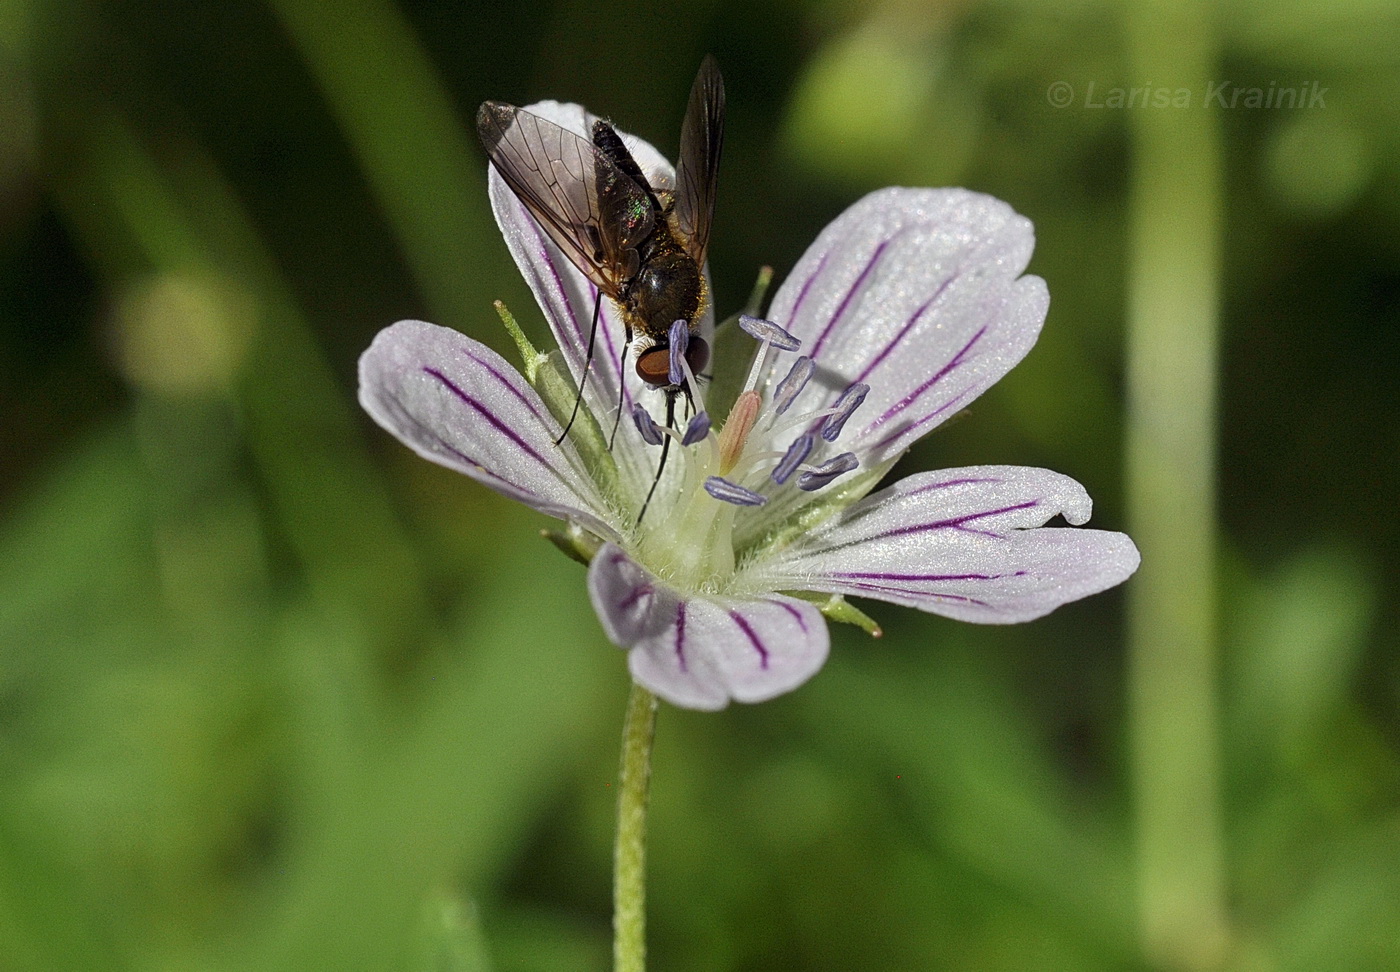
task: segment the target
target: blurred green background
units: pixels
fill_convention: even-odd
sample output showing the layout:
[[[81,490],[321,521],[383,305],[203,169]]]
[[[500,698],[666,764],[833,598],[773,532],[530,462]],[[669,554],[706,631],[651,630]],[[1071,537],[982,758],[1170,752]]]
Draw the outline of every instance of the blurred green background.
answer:
[[[885,640],[839,629],[831,662],[806,688],[770,703],[707,715],[662,708],[655,756],[649,905],[652,966],[668,970],[1205,970],[1351,972],[1400,969],[1400,516],[1400,8],[1388,0],[1178,3],[694,0],[662,9],[634,0],[510,4],[286,0],[4,0],[0,24],[0,970],[603,970],[609,966],[611,829],[626,669],[588,609],[581,571],[536,536],[547,521],[409,453],[356,407],[354,361],[381,326],[424,317],[507,349],[490,302],[502,297],[543,342],[542,324],[491,220],[470,120],[480,100],[576,99],[672,153],[689,83],[704,52],[716,54],[728,79],[730,121],[711,256],[720,313],[735,311],[762,263],[784,274],[824,224],[866,191],[888,184],[964,185],[1001,196],[1034,221],[1053,302],[1043,339],[1022,366],[908,458],[906,469],[985,463],[1043,464],[1083,481],[1097,501],[1094,525],[1134,532],[1146,567],[1129,585],[1018,628],[978,628],[874,604]],[[1188,106],[1112,105],[1112,89],[1186,90]],[[1307,89],[1293,107],[1228,105],[1231,91]]]

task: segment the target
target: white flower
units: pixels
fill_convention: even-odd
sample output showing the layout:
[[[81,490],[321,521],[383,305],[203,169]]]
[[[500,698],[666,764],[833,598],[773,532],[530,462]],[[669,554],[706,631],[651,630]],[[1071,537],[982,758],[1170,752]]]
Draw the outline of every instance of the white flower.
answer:
[[[984,466],[915,474],[877,493],[865,495],[908,446],[976,398],[1029,352],[1047,312],[1048,294],[1042,279],[1022,275],[1034,247],[1031,223],[994,198],[960,189],[887,188],[864,197],[824,230],[776,293],[767,321],[744,322],[760,338],[746,386],[724,424],[678,418],[665,475],[641,523],[637,518],[656,472],[665,396],[619,366],[624,331],[612,301],[604,300],[596,355],[586,381],[580,376],[596,291],[544,235],[492,170],[490,194],[498,222],[560,345],[567,372],[584,386],[582,418],[556,447],[574,391],[548,363],[528,362],[534,384],[489,348],[455,331],[416,321],[399,322],[379,334],[360,362],[360,401],[377,422],[422,455],[571,525],[597,548],[588,571],[589,594],[608,637],[627,651],[636,681],[676,705],[702,710],[764,700],[798,687],[822,667],[830,639],[819,602],[789,592],[872,597],[971,622],[1023,622],[1126,580],[1140,562],[1134,543],[1122,533],[1043,526],[1056,515],[1077,526],[1088,520],[1092,503],[1079,483],[1046,469]],[[628,136],[628,145],[655,185],[670,185],[672,168],[651,146]],[[547,102],[529,109],[581,134],[591,117],[577,106]],[[625,417],[611,453],[604,444],[615,419],[620,379]],[[695,387],[696,408],[703,408],[704,386]]]

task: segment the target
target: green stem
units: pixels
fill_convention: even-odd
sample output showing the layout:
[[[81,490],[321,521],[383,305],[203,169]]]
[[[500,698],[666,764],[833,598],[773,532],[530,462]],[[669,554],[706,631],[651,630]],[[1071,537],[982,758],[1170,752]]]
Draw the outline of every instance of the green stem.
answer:
[[[1129,588],[1129,710],[1136,833],[1138,904],[1144,956],[1155,968],[1185,972],[1221,969],[1230,953],[1219,786],[1218,671],[1214,604],[1216,403],[1221,206],[1221,154],[1218,118],[1202,100],[1218,63],[1212,9],[1204,0],[1147,0],[1127,11],[1129,53],[1135,82],[1191,92],[1190,107],[1146,107],[1130,111],[1134,151],[1128,321],[1128,484],[1131,532],[1143,551],[1143,567]]]
[[[623,735],[620,771],[620,786],[614,868],[614,972],[645,972],[645,881],[646,819],[649,795],[651,750],[654,734],[657,699],[647,690],[634,682],[631,689]]]

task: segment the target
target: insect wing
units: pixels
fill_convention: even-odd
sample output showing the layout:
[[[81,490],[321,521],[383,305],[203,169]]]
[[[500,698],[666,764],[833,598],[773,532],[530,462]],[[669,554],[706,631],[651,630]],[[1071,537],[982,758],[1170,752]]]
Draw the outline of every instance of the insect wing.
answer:
[[[491,161],[517,198],[523,203],[547,234],[585,275],[605,293],[616,299],[623,282],[636,273],[639,259],[635,248],[652,233],[654,219],[646,192],[584,138],[526,110],[500,102],[483,102],[477,117],[478,133]]]
[[[725,95],[722,77],[714,57],[707,55],[702,63],[691,90],[681,135],[675,206],[677,226],[689,255],[701,267],[705,262],[715,201],[718,167],[723,144]]]

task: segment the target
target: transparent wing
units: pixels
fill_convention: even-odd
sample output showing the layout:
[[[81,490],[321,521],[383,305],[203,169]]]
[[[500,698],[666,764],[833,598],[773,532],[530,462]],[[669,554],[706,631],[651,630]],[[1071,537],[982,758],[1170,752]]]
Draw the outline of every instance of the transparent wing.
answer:
[[[705,262],[715,201],[718,168],[724,136],[724,91],[722,75],[714,58],[707,54],[701,65],[691,90],[681,135],[680,153],[677,174],[675,211],[677,226],[690,256],[701,267]]]
[[[637,248],[653,231],[654,219],[647,193],[586,139],[528,111],[502,102],[488,101],[482,104],[477,115],[478,133],[489,158],[516,197],[520,199],[548,235],[584,274],[611,297],[617,298],[621,284],[638,270]]]

